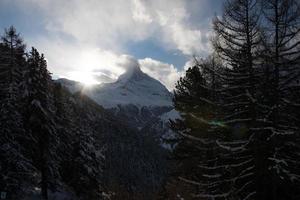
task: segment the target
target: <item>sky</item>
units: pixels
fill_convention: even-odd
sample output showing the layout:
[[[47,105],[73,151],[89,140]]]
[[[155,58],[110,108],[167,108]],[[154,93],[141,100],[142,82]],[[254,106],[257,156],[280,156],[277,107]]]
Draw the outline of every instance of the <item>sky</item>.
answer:
[[[25,41],[28,49],[33,46],[46,55],[49,70],[56,78],[61,77],[68,78],[90,84],[115,81],[120,74],[124,73],[130,60],[136,60],[144,72],[159,80],[171,91],[174,87],[175,83],[189,65],[193,56],[204,57],[208,55],[211,50],[210,41],[212,30],[211,21],[215,16],[219,15],[222,8],[222,0],[0,0],[0,27],[2,32],[11,25],[15,26]]]

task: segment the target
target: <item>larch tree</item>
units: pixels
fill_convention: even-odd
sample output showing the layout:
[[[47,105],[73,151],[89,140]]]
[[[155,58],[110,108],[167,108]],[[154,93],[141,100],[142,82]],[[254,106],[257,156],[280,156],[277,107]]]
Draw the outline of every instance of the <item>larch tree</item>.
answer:
[[[292,0],[269,0],[264,1],[248,0],[230,0],[225,3],[223,16],[214,20],[214,33],[213,46],[223,65],[222,70],[216,71],[213,64],[200,66],[200,70],[188,70],[184,78],[179,81],[176,87],[174,102],[177,109],[182,112],[183,120],[173,123],[175,129],[185,140],[189,140],[191,144],[189,148],[179,143],[177,151],[194,156],[189,159],[196,167],[184,174],[180,179],[186,183],[193,185],[195,189],[192,197],[215,199],[295,199],[299,198],[299,146],[299,75],[300,41],[299,4]],[[201,71],[203,79],[197,79],[193,87],[186,83],[187,78],[196,76]],[[190,101],[191,94],[195,94],[207,101]],[[211,90],[214,96],[207,96],[207,92],[203,88]],[[207,103],[215,105],[215,109],[208,109]],[[181,148],[189,150],[193,152],[181,151]],[[209,84],[210,82],[214,83],[216,79],[219,84]],[[207,116],[216,116],[208,119]],[[195,125],[203,128],[197,129]],[[204,129],[203,124],[208,124]],[[186,116],[192,116],[189,120]],[[189,110],[184,108],[190,106]]]
[[[263,136],[256,129],[262,126],[261,117],[260,98],[260,94],[257,89],[259,86],[259,80],[262,75],[259,68],[259,58],[261,50],[261,43],[260,14],[258,0],[232,0],[225,2],[223,16],[220,18],[216,18],[213,23],[214,27],[215,35],[213,42],[214,48],[223,61],[225,68],[219,77],[222,83],[219,93],[221,100],[219,104],[221,112],[220,119],[226,131],[221,135],[216,138],[216,145],[219,150],[215,158],[214,166],[210,165],[201,167],[210,170],[209,178],[211,178],[210,185],[208,185],[208,193],[203,197],[211,197],[234,198],[249,199],[253,198],[264,199],[265,190],[263,173],[267,171],[267,164],[265,164],[264,146],[261,141]],[[218,187],[223,188],[221,191]]]
[[[265,23],[264,27],[266,36],[264,42],[266,50],[264,57],[265,63],[268,63],[269,80],[271,83],[268,96],[269,96],[267,114],[265,118],[272,123],[269,124],[270,144],[273,146],[274,150],[268,159],[272,167],[269,169],[272,171],[273,199],[292,198],[296,195],[299,195],[296,188],[299,188],[300,178],[299,169],[300,165],[298,152],[300,151],[299,140],[300,133],[299,126],[300,121],[299,116],[299,97],[300,61],[300,6],[298,1],[292,0],[266,0],[261,1]]]
[[[209,125],[207,130],[210,140],[202,140],[206,138],[203,133],[198,133],[199,137],[189,138],[205,147],[210,146],[211,151],[206,159],[199,159],[198,166],[198,172],[200,176],[189,179],[183,179],[185,182],[190,183],[199,188],[198,193],[194,194],[194,197],[203,198],[215,198],[226,199],[235,198],[246,199],[259,198],[264,199],[264,183],[262,174],[267,170],[266,157],[262,152],[264,146],[260,141],[262,140],[260,132],[255,130],[261,126],[261,118],[258,87],[258,81],[261,76],[258,66],[262,39],[261,38],[259,6],[258,1],[254,0],[233,0],[225,2],[224,11],[222,18],[217,17],[213,22],[215,34],[213,45],[218,55],[223,63],[224,68],[218,72],[214,69],[214,65],[205,68],[210,72],[213,82],[217,79],[220,82],[217,87],[211,87],[214,95],[210,101],[216,105],[215,111],[209,111],[216,116],[209,121],[205,120]],[[195,119],[203,121],[201,115]]]

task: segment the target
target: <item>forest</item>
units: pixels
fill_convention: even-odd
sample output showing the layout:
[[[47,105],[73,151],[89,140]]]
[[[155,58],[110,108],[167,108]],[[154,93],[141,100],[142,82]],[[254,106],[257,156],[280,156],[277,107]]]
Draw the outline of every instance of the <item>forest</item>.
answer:
[[[296,0],[228,0],[224,2],[222,16],[216,16],[212,22],[211,44],[212,52],[206,57],[194,56],[192,65],[177,82],[172,97],[174,107],[180,114],[180,118],[168,120],[168,125],[176,136],[171,139],[165,138],[163,142],[176,144],[172,151],[162,148],[150,131],[140,131],[135,127],[130,126],[121,118],[113,115],[111,111],[104,108],[86,95],[79,92],[73,93],[53,78],[47,67],[46,56],[34,48],[28,49],[22,37],[13,26],[4,30],[0,44],[0,185],[1,199],[54,199],[87,199],[169,199],[248,200],[252,199],[279,200],[300,200],[300,3]]]

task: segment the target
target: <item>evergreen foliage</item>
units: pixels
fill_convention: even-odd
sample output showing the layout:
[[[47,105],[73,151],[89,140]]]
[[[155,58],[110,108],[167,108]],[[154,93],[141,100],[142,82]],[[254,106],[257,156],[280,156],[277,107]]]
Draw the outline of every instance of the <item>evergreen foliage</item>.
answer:
[[[39,195],[43,199],[51,199],[54,193],[67,193],[70,199],[107,199],[114,194],[115,198],[122,198],[125,194],[130,200],[133,196],[151,199],[162,182],[165,174],[165,165],[161,148],[150,136],[142,135],[136,130],[129,128],[126,124],[121,122],[93,101],[79,92],[72,94],[58,82],[52,80],[44,55],[39,53],[37,49],[32,48],[30,52],[26,52],[25,45],[13,26],[5,31],[0,44],[0,134],[0,183],[1,191],[7,192],[7,198],[14,199],[34,198]]]
[[[217,57],[220,62],[218,70],[213,62],[196,62],[194,67],[187,70],[185,76],[179,80],[176,86],[174,102],[175,106],[182,114],[182,120],[173,121],[172,127],[182,137],[175,154],[184,168],[178,170],[179,180],[191,185],[193,198],[222,199],[299,199],[299,193],[299,143],[299,86],[299,47],[300,43],[299,24],[300,15],[298,2],[275,0],[266,1],[246,0],[230,0],[225,3],[223,17],[214,19],[214,37],[212,41],[216,53],[213,60]]]
[[[1,78],[0,99],[0,128],[1,132],[0,137],[1,144],[0,151],[0,182],[1,190],[6,191],[9,199],[23,199],[27,195],[34,195],[39,189],[43,200],[49,198],[48,192],[62,191],[75,192],[77,196],[81,198],[98,199],[102,194],[101,177],[103,158],[100,153],[102,148],[96,144],[94,137],[96,133],[89,123],[82,122],[80,117],[82,113],[74,113],[78,108],[67,99],[74,98],[59,85],[54,83],[48,70],[46,61],[43,54],[40,54],[34,47],[30,52],[26,52],[25,45],[14,27],[9,27],[3,36],[0,45],[0,74]],[[66,165],[71,169],[77,169],[68,171],[67,176],[64,172]],[[95,195],[91,197],[89,191],[93,191]]]

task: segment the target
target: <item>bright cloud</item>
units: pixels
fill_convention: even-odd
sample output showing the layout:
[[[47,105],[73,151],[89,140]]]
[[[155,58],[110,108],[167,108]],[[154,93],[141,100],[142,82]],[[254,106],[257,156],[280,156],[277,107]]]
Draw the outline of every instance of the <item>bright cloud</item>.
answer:
[[[163,44],[167,44],[168,48],[173,49],[177,49],[188,55],[196,54],[201,52],[207,41],[203,38],[206,35],[201,30],[190,27],[188,24],[190,13],[186,10],[187,2],[180,0],[154,0],[150,1],[136,0],[125,1],[121,0],[104,1],[94,0],[85,1],[81,0],[71,0],[67,1],[55,0],[26,0],[32,3],[32,6],[42,10],[45,16],[45,25],[47,30],[53,33],[63,33],[73,37],[79,42],[95,44],[103,48],[108,48],[114,50],[124,50],[127,42],[144,40],[150,37],[154,37],[159,40]],[[14,0],[17,1],[25,1],[23,0]]]
[[[143,41],[150,39],[155,41],[158,46],[166,51],[176,51],[186,56],[201,55],[206,55],[209,48],[208,42],[209,40],[209,28],[198,26],[194,19],[200,12],[204,12],[208,4],[209,0],[194,1],[174,0],[130,0],[126,1],[122,0],[112,0],[108,1],[96,0],[70,0],[66,1],[58,0],[3,0],[8,2],[12,2],[21,9],[28,13],[34,13],[38,11],[40,20],[44,27],[46,34],[29,39],[29,43],[44,52],[49,62],[49,68],[53,73],[62,77],[73,78],[79,80],[82,73],[86,77],[91,77],[91,82],[110,82],[115,80],[124,70],[119,64],[124,61],[124,54],[131,54],[127,47],[128,44]],[[163,83],[171,90],[182,72],[174,66],[174,63],[170,64],[159,61],[146,55],[138,60],[142,70]],[[197,10],[193,9],[198,6]]]
[[[140,59],[139,62],[140,66],[142,70],[143,71],[153,77],[154,77],[164,84],[169,90],[172,90],[174,87],[176,82],[179,78],[181,76],[182,72],[178,71],[172,64],[164,63],[150,58],[146,58],[144,59]]]
[[[153,22],[153,20],[151,16],[147,13],[147,10],[144,4],[139,0],[133,0],[133,5],[132,16],[135,21],[139,21],[143,23],[149,23]]]

